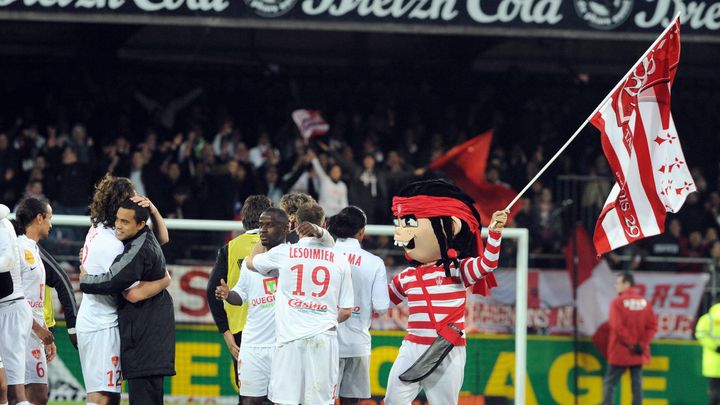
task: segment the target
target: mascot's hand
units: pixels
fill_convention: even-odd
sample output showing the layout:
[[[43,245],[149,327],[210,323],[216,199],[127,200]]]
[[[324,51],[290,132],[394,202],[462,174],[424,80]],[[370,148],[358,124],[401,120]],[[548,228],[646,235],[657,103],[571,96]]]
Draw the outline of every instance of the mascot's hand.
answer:
[[[502,231],[506,224],[509,211],[505,210],[506,211],[498,211],[494,212],[491,221],[490,230],[497,232]]]

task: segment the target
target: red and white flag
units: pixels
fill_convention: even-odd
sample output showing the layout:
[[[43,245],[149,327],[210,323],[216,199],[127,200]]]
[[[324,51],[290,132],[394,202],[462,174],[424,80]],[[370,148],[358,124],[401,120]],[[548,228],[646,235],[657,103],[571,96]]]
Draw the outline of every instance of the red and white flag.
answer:
[[[321,136],[326,135],[329,130],[329,125],[318,110],[299,109],[292,112],[292,118],[300,132],[306,144],[309,143],[310,138],[317,136]]]
[[[566,251],[566,264],[572,284],[574,278],[573,271],[577,271],[577,308],[579,317],[581,321],[578,326],[580,333],[586,336],[590,336],[600,352],[603,356],[607,352],[609,308],[612,301],[617,295],[614,286],[614,278],[608,263],[603,259],[599,259],[595,253],[589,236],[583,225],[577,225],[575,238],[569,239]],[[574,252],[576,252],[578,261],[573,267]],[[577,251],[573,248],[577,241]]]
[[[645,56],[623,80],[621,84],[592,118],[591,123],[601,131],[602,146],[616,180],[595,227],[594,241],[596,250],[599,255],[646,237],[663,233],[666,212],[677,212],[683,204],[688,194],[696,190],[685,160],[671,113],[671,88],[680,58],[680,23],[677,17]]]

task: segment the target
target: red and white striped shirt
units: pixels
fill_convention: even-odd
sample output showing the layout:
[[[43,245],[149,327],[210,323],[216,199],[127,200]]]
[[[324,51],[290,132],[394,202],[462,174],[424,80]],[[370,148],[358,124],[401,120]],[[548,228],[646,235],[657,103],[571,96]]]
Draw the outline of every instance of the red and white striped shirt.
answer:
[[[462,317],[453,324],[463,332],[465,328],[464,311],[466,304],[466,289],[474,284],[498,267],[501,238],[501,233],[490,231],[485,248],[480,257],[461,259],[459,268],[450,265],[450,277],[446,277],[444,266],[424,265],[417,267],[409,267],[394,276],[388,288],[391,301],[397,305],[406,300],[409,308],[409,313],[406,340],[419,344],[431,345],[437,336],[435,326],[431,320],[430,313],[434,314],[436,322],[441,323],[443,319],[461,307],[463,308]],[[431,298],[429,309],[425,295],[418,279],[420,279]],[[466,345],[464,337],[459,345]]]

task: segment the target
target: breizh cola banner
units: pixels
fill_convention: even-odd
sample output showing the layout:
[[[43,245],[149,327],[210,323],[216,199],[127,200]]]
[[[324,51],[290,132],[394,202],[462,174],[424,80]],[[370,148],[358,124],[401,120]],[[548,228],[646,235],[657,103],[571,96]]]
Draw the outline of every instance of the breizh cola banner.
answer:
[[[438,31],[470,33],[479,29],[489,29],[500,36],[509,29],[516,34],[551,36],[566,36],[570,33],[586,32],[590,34],[601,32],[639,33],[658,34],[678,12],[681,16],[684,36],[698,35],[710,40],[720,28],[720,0],[0,0],[0,18],[29,19],[51,18],[48,14],[65,13],[65,20],[76,16],[78,20],[95,15],[94,21],[101,21],[103,15],[149,17],[146,22],[159,22],[164,18],[193,17],[181,19],[184,24],[199,24],[230,25],[244,21],[254,21],[256,27],[277,26],[290,22],[301,28],[303,22],[314,22],[313,29],[323,29],[322,23],[332,23],[334,29],[401,31],[416,30],[423,26],[433,26]],[[259,21],[265,21],[265,25],[259,25]],[[627,38],[621,35],[616,38]]]

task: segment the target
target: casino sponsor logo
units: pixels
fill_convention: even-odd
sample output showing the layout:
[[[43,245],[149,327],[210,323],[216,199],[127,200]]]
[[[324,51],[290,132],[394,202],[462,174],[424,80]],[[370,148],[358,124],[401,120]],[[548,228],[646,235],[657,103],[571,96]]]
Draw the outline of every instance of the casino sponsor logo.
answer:
[[[328,305],[312,301],[305,301],[295,298],[293,298],[288,301],[288,304],[291,308],[303,310],[309,310],[315,312],[326,312],[328,309]]]
[[[574,3],[577,15],[591,27],[600,30],[610,30],[617,27],[627,20],[633,10],[634,0],[575,0]]]

